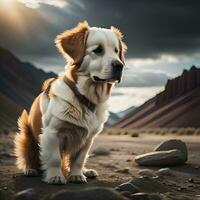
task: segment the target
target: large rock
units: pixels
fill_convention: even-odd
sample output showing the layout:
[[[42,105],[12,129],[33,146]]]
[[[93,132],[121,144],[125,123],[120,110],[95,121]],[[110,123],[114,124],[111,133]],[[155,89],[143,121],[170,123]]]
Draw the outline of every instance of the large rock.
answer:
[[[85,189],[77,191],[64,190],[56,193],[52,195],[47,199],[49,200],[128,200],[127,198],[122,196],[120,193],[115,191],[111,189],[105,188],[88,188],[86,189]]]
[[[183,164],[186,160],[185,161],[185,156],[180,150],[174,149],[175,150],[163,151],[157,151],[144,154],[140,155],[135,157],[135,162],[139,164],[139,165],[146,166],[159,166],[174,165]]]
[[[181,156],[185,158],[184,159],[186,162],[188,158],[188,153],[186,144],[182,141],[181,140],[171,139],[172,140],[168,140],[161,143],[153,150],[156,151],[166,151],[176,149],[180,150],[180,153],[181,151],[183,155]]]
[[[140,155],[135,157],[135,161],[140,165],[149,166],[158,166],[175,165],[182,164],[186,162],[188,158],[188,153],[186,145],[183,141],[179,140],[171,139],[172,140],[168,140],[161,143],[155,148],[153,152],[148,153]]]

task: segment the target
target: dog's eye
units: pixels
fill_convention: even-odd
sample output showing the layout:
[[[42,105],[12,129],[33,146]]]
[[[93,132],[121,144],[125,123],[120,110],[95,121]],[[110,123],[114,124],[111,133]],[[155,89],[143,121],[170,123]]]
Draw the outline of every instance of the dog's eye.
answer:
[[[103,53],[103,47],[100,45],[95,49],[92,51],[96,54],[100,54]]]
[[[115,53],[118,53],[118,49],[116,47],[115,49]]]

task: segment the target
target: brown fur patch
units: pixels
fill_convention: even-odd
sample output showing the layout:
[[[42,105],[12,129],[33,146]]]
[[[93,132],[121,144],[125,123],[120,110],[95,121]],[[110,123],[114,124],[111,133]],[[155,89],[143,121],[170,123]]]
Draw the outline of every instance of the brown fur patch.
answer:
[[[25,171],[28,169],[40,169],[39,152],[39,147],[34,137],[33,136],[29,126],[28,117],[26,110],[24,110],[21,116],[18,121],[19,131],[15,137],[15,153],[17,160],[16,158],[16,163],[19,169]]]
[[[34,100],[34,101],[32,105],[29,113],[29,117],[28,120],[30,128],[36,141],[39,142],[39,134],[41,133],[42,121],[41,122],[42,115],[40,109],[40,100],[42,93]]]
[[[120,59],[124,65],[125,63],[125,59],[124,55],[127,50],[127,48],[126,44],[122,41],[123,37],[123,36],[119,29],[114,27],[115,26],[111,26],[111,30],[115,33],[119,40],[119,55]]]
[[[107,84],[107,93],[110,97],[112,89],[113,85],[114,84],[108,83]]]
[[[42,91],[50,90],[49,89],[52,83],[55,79],[56,78],[50,78],[46,80],[45,80],[42,86]]]
[[[89,26],[87,22],[86,21],[81,23],[80,23],[74,28],[70,30],[68,30],[57,36],[55,41],[56,45],[61,53],[67,58],[69,63],[70,69],[69,68],[71,78],[76,81],[77,77],[76,78],[76,73],[77,67],[81,64],[85,54],[86,42],[88,36],[89,30]]]

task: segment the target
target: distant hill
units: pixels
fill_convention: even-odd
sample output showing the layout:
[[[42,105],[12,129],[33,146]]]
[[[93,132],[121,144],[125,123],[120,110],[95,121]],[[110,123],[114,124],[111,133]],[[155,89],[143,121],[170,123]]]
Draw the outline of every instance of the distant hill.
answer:
[[[34,98],[38,95],[41,90],[41,86],[44,80],[50,77],[56,77],[56,74],[52,73],[47,73],[42,70],[37,68],[30,63],[21,61],[9,51],[0,47],[0,129],[5,128],[13,127],[13,125],[16,125],[16,120],[23,108],[29,109],[30,106]]]
[[[124,117],[131,112],[137,108],[133,106],[130,107],[124,110],[117,113],[111,112],[109,112],[109,117],[105,125],[107,127],[111,126],[119,121]]]
[[[136,108],[135,106],[132,106],[124,110],[117,113],[117,115],[120,119],[124,117],[128,114],[134,111]]]
[[[19,115],[19,114],[23,109],[22,107],[18,105],[13,101],[6,96],[0,92],[0,130],[9,128],[13,128],[16,127],[16,121]]]
[[[182,75],[168,81],[163,92],[160,93],[130,113],[118,122],[112,126],[118,128],[143,128],[166,127],[200,127],[200,69],[194,66],[189,70],[184,70]]]
[[[107,127],[112,125],[119,121],[121,118],[116,114],[118,113],[109,112],[109,117],[106,123],[106,125]]]

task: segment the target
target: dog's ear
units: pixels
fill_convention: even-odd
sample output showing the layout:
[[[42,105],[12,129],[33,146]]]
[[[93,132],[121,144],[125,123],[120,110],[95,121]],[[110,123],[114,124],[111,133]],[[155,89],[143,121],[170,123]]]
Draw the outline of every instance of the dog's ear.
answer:
[[[123,36],[119,29],[114,27],[115,26],[111,26],[111,30],[115,33],[118,38],[119,42],[119,55],[120,59],[124,65],[125,63],[125,57],[124,57],[126,50],[127,52],[127,47],[125,43],[122,41],[123,37]]]
[[[66,31],[57,36],[55,41],[56,45],[59,50],[64,56],[64,57],[68,59],[68,61],[72,61],[75,64],[79,64],[81,63],[85,53],[86,43],[87,38],[89,31],[89,26],[87,22],[85,21],[81,23],[79,23],[75,28]]]

